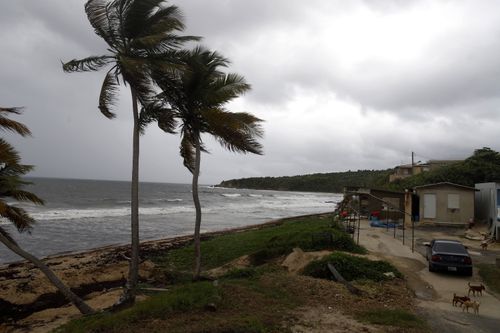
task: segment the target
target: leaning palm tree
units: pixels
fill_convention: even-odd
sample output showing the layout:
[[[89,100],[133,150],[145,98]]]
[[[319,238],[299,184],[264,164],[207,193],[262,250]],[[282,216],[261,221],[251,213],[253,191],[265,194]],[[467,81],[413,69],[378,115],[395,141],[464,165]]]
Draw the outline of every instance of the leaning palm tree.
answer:
[[[180,123],[181,141],[180,152],[185,165],[192,174],[192,193],[196,213],[194,237],[195,254],[194,279],[198,279],[201,271],[200,231],[201,225],[201,207],[198,192],[198,181],[200,170],[201,152],[207,152],[201,137],[202,133],[206,133],[212,136],[224,147],[231,151],[245,153],[262,154],[262,146],[257,142],[256,137],[262,137],[261,120],[248,113],[233,113],[226,110],[225,105],[230,101],[250,89],[250,85],[245,82],[244,78],[236,74],[224,74],[219,68],[228,66],[229,61],[216,52],[210,51],[202,47],[197,47],[191,51],[186,52],[182,60],[184,67],[181,72],[174,76],[156,71],[154,77],[163,92],[158,96],[160,101],[150,105],[149,113],[154,114],[160,127],[167,132],[171,132],[172,117]]]
[[[146,105],[152,93],[150,73],[152,67],[159,68],[168,72],[176,69],[177,49],[185,42],[200,39],[192,36],[178,36],[173,33],[184,30],[183,18],[177,6],[166,6],[166,0],[89,0],[85,6],[87,16],[97,35],[104,39],[109,47],[109,54],[100,56],[92,56],[84,59],[69,61],[62,66],[65,72],[94,71],[107,67],[111,67],[107,72],[103,82],[99,99],[99,109],[107,118],[114,118],[115,114],[112,109],[120,82],[130,87],[132,98],[133,122],[133,147],[131,193],[131,256],[128,281],[120,303],[134,303],[138,279],[139,249],[138,179],[139,171],[139,116],[138,103]]]
[[[0,216],[12,222],[19,232],[23,232],[30,231],[35,221],[23,208],[12,205],[5,201],[6,198],[38,204],[43,204],[43,200],[32,193],[21,188],[29,183],[20,178],[33,169],[33,166],[21,164],[20,157],[17,151],[6,141],[0,137]],[[78,308],[81,313],[86,314],[92,313],[93,309],[88,306],[83,300],[76,295],[39,259],[22,249],[4,228],[0,227],[0,240],[5,246],[18,255],[31,262],[43,272],[49,280],[62,294]],[[20,114],[21,108],[4,108],[0,107],[0,128],[4,130],[9,130],[24,136],[28,136],[31,134],[28,128],[23,124],[5,117],[9,114]]]

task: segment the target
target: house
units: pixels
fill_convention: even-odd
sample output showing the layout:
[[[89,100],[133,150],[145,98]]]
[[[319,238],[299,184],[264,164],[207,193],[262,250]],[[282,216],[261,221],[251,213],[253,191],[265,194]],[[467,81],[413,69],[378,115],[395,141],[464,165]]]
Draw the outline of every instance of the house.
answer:
[[[408,164],[404,165],[395,166],[394,173],[389,176],[389,182],[393,182],[397,180],[402,179],[430,170],[428,164]]]
[[[425,172],[434,170],[444,166],[450,165],[461,161],[459,160],[430,160],[425,163],[418,163],[402,165],[396,166],[393,173],[389,177],[389,182],[393,182],[397,180],[402,179]]]
[[[404,199],[405,193],[401,192],[382,189],[373,189],[357,187],[346,187],[343,192],[347,195],[359,196],[359,207],[361,215],[368,216],[373,212],[377,212],[381,220],[387,219],[393,221],[403,220],[405,200]]]
[[[492,182],[480,183],[474,185],[477,191],[475,197],[475,216],[477,221],[485,223],[489,227],[491,235],[497,240],[500,240],[500,183]]]
[[[476,189],[471,187],[456,184],[448,182],[437,183],[414,187],[412,196],[407,195],[406,199],[412,201],[417,200],[418,204],[406,202],[406,211],[410,209],[412,215],[417,217],[417,220],[423,223],[438,225],[446,225],[467,226],[470,220],[474,218],[474,202]],[[414,211],[418,206],[418,212]]]

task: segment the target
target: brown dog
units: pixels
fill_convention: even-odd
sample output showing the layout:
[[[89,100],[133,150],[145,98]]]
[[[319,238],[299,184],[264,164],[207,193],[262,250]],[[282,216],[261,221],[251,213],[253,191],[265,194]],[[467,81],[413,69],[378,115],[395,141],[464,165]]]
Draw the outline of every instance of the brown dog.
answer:
[[[469,312],[468,309],[471,308],[472,308],[475,314],[479,314],[479,310],[480,302],[476,301],[465,301],[464,303],[463,301],[462,307],[463,311],[467,310],[467,312]]]
[[[488,243],[486,240],[481,243],[481,248],[483,251],[487,250],[488,244]]]
[[[471,291],[473,294],[473,296],[476,296],[476,292],[477,293],[482,296],[482,291],[485,290],[485,286],[482,283],[478,286],[471,285],[469,281],[468,285],[469,289],[468,292],[468,296],[470,296]]]
[[[467,301],[470,301],[470,298],[467,296],[457,296],[454,292],[452,303],[453,306],[458,306],[456,305],[462,306],[463,303]]]

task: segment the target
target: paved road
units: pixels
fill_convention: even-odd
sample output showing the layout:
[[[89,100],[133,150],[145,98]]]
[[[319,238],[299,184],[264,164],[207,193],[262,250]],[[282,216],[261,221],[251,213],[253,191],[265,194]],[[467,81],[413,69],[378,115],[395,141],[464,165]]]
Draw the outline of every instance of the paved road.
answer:
[[[401,239],[393,237],[393,230],[387,230],[383,228],[369,228],[368,221],[363,221],[360,236],[360,244],[364,246],[369,250],[390,261],[400,269],[406,276],[410,287],[415,293],[418,299],[419,312],[426,318],[434,332],[445,333],[500,332],[500,300],[487,291],[481,296],[474,298],[481,303],[479,315],[463,312],[461,308],[452,306],[451,301],[454,293],[461,295],[467,294],[468,289],[467,282],[477,283],[481,280],[476,271],[473,277],[468,277],[428,272],[426,259],[417,251],[411,252],[411,241],[406,237],[406,245],[403,245]],[[419,238],[426,238],[425,231],[418,231]],[[437,235],[433,234],[429,238],[433,238]]]

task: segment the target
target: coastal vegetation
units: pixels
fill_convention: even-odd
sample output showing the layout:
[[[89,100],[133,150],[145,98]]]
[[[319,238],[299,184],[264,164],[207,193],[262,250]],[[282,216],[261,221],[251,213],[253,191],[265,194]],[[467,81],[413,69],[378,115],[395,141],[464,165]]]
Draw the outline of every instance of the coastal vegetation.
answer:
[[[191,244],[153,257],[157,271],[153,278],[143,284],[146,299],[125,310],[98,314],[77,319],[58,328],[55,332],[152,332],[157,331],[180,332],[291,332],[294,325],[300,325],[303,310],[317,311],[318,315],[332,316],[332,312],[340,319],[344,314],[370,323],[370,313],[384,312],[385,321],[376,324],[389,326],[393,329],[412,327],[416,333],[426,331],[418,324],[413,324],[413,297],[406,288],[404,280],[397,277],[389,281],[373,276],[365,276],[363,280],[352,282],[364,293],[360,295],[350,294],[341,283],[288,272],[281,264],[294,247],[301,247],[306,250],[325,250],[364,253],[364,248],[357,246],[349,235],[332,222],[332,217],[328,215],[286,219],[279,223],[263,225],[255,229],[225,234],[202,240],[201,246],[204,258],[202,275],[206,281],[192,281],[188,275],[179,279],[183,272],[191,270],[195,245]],[[319,233],[331,233],[333,239],[342,238],[342,242],[316,243],[314,236]],[[381,271],[389,269],[399,275],[395,269],[387,263],[375,261],[374,265]],[[253,257],[264,248],[281,250],[264,257]],[[346,254],[344,260],[355,267],[359,258]],[[235,264],[242,258],[251,258],[243,267]],[[161,287],[168,291],[153,292],[153,287]],[[384,299],[385,309],[380,309],[380,299]]]
[[[327,266],[327,263],[332,263],[340,274],[348,281],[359,280],[364,280],[383,281],[391,278],[384,274],[385,273],[392,272],[397,278],[401,278],[404,276],[392,265],[385,261],[375,261],[360,257],[354,256],[339,252],[336,252],[320,260],[311,262],[304,270],[304,274],[317,278],[332,279],[334,278]]]
[[[274,177],[255,177],[222,181],[218,186],[232,188],[241,188],[271,190],[296,191],[342,193],[344,186],[379,187],[387,186],[388,180],[392,170],[365,170],[325,173],[320,173],[305,175]]]
[[[473,187],[475,183],[490,182],[497,182],[500,178],[500,153],[486,147],[480,149],[476,149],[472,155],[466,159],[452,164],[443,166],[434,170],[409,177],[391,184],[392,188],[400,189],[409,188],[421,185],[443,182],[450,182],[466,186]]]
[[[204,255],[202,269],[207,270],[220,266],[244,255],[250,255],[254,261],[261,262],[290,253],[296,247],[306,250],[318,250],[327,248],[358,253],[365,253],[364,248],[356,245],[350,236],[339,228],[332,228],[330,219],[306,218],[285,220],[281,226],[264,228],[238,233],[232,233],[201,242],[201,248]],[[155,263],[167,271],[187,271],[191,266],[191,261],[194,254],[194,246],[192,245],[170,251],[163,256],[155,258]],[[319,243],[313,242],[313,234],[328,233],[332,235],[332,242]]]
[[[131,193],[131,245],[132,249],[128,282],[120,303],[134,302],[138,278],[139,256],[139,200],[138,196],[139,178],[139,151],[140,117],[138,103],[145,107],[155,95],[150,72],[155,68],[163,68],[167,71],[174,71],[177,65],[179,49],[185,42],[198,40],[198,37],[188,36],[179,36],[175,34],[184,30],[183,18],[179,9],[175,6],[164,6],[165,0],[117,0],[113,1],[89,0],[85,5],[85,11],[89,21],[98,36],[102,38],[108,45],[109,54],[98,56],[92,56],[79,60],[75,59],[63,64],[64,72],[77,72],[96,71],[107,67],[111,67],[107,72],[103,81],[99,98],[99,109],[104,116],[111,119],[115,117],[113,107],[117,100],[118,89],[121,82],[129,86],[132,98],[133,127],[132,140],[133,151],[132,162]]]
[[[399,180],[389,183],[389,176],[393,171],[392,169],[382,170],[363,170],[331,173],[327,173],[281,177],[259,177],[227,180],[222,182],[217,186],[232,188],[242,188],[272,190],[303,191],[314,192],[328,192],[341,193],[346,186],[386,189],[400,191],[422,185],[443,182],[451,182],[461,185],[473,187],[475,183],[488,182],[496,182],[500,177],[500,153],[485,147],[474,151],[473,155],[464,160]]]
[[[226,110],[227,103],[236,98],[250,89],[250,85],[246,83],[243,77],[234,73],[226,74],[220,70],[229,66],[229,61],[217,52],[200,47],[196,47],[180,56],[181,69],[173,73],[164,71],[160,68],[154,72],[153,76],[162,91],[157,97],[158,101],[147,106],[145,113],[148,120],[156,119],[160,128],[167,128],[166,133],[179,122],[181,138],[180,153],[183,159],[184,166],[192,173],[192,194],[196,212],[195,219],[194,244],[195,250],[194,279],[198,279],[201,271],[200,234],[202,213],[198,192],[198,180],[200,172],[201,152],[207,152],[202,139],[202,134],[208,134],[212,136],[225,148],[233,152],[262,154],[261,145],[256,141],[256,137],[261,137],[262,130],[259,124],[261,120],[248,113],[236,113]]]
[[[28,202],[39,205],[44,204],[43,200],[34,194],[22,188],[30,183],[21,178],[34,168],[33,166],[22,164],[19,153],[4,139],[0,137],[0,216],[13,223],[18,232],[30,232],[35,221],[24,209],[7,202],[7,198],[19,202]],[[52,284],[70,301],[78,308],[81,313],[86,314],[92,313],[93,309],[74,293],[39,259],[22,249],[6,230],[6,229],[0,226],[0,240],[5,246],[18,255],[31,262],[42,271]],[[8,115],[17,115],[21,113],[21,108],[13,107],[0,107],[0,129],[14,132],[24,137],[31,135],[30,129],[23,124],[8,118]]]

